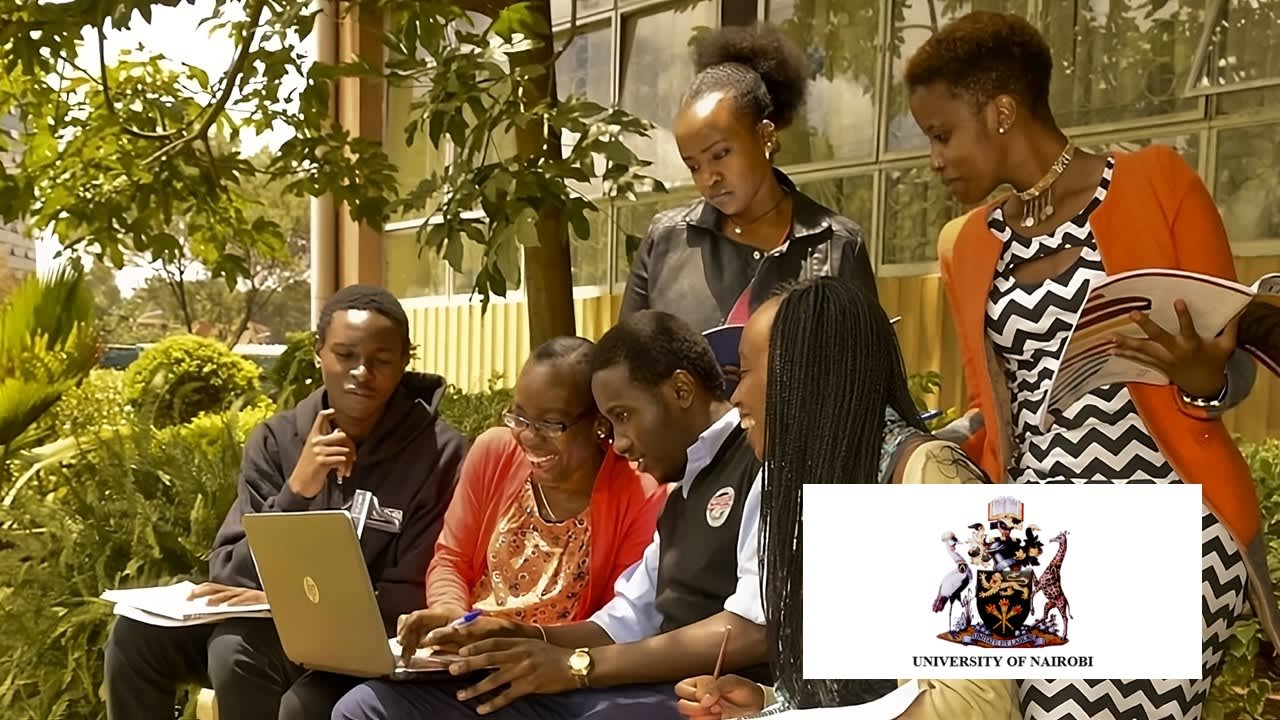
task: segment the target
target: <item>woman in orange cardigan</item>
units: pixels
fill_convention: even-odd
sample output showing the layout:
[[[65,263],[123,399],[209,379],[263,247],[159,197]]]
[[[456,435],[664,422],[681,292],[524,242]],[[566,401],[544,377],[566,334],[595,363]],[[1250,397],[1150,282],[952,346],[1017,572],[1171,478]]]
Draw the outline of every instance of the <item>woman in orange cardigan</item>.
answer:
[[[932,36],[910,60],[905,73],[911,111],[930,141],[932,167],[960,202],[977,205],[1005,184],[1018,192],[981,207],[944,228],[940,249],[941,268],[963,351],[973,431],[966,448],[992,478],[1014,482],[1193,482],[1203,485],[1203,680],[1020,681],[1020,702],[1025,718],[1109,717],[1198,718],[1234,621],[1248,596],[1273,642],[1278,639],[1255,491],[1248,468],[1216,414],[1252,384],[1251,365],[1234,361],[1234,327],[1216,337],[1200,337],[1179,302],[1183,327],[1166,330],[1137,315],[1148,339],[1117,338],[1114,352],[1161,369],[1174,381],[1174,386],[1116,385],[1098,389],[1072,406],[1051,429],[1042,433],[1032,420],[1090,282],[1108,274],[1148,267],[1173,268],[1233,278],[1233,259],[1217,209],[1194,171],[1168,147],[1153,146],[1130,155],[1097,155],[1077,149],[1055,123],[1048,101],[1052,61],[1047,43],[1028,22],[1017,16],[975,11]]]
[[[503,417],[506,428],[494,428],[479,436],[467,457],[427,574],[427,608],[405,617],[400,624],[401,642],[415,648],[423,636],[474,609],[485,611],[478,623],[558,624],[585,619],[612,598],[615,579],[639,559],[652,539],[666,493],[651,477],[639,474],[610,448],[608,426],[594,407],[586,358],[593,343],[579,337],[558,337],[535,349],[517,380],[513,406]]]

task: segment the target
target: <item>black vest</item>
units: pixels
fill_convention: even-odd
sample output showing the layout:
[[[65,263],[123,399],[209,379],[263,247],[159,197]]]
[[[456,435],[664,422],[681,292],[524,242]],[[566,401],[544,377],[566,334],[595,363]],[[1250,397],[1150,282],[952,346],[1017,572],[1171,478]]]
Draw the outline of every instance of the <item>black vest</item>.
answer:
[[[665,633],[694,623],[721,612],[725,602],[736,590],[738,578],[738,539],[746,497],[761,467],[741,428],[735,427],[725,439],[712,460],[691,482],[687,499],[679,487],[672,491],[657,524],[660,549],[655,604],[663,619],[659,632]],[[770,682],[768,667],[762,666],[737,672],[759,682]]]

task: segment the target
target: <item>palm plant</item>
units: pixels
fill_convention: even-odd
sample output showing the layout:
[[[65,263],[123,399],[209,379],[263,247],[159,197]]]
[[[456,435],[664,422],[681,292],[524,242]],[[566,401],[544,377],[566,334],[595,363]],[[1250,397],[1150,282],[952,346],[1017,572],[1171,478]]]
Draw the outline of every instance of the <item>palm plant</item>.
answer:
[[[65,265],[44,277],[30,276],[15,289],[0,307],[0,461],[17,449],[30,446],[40,440],[29,431],[38,419],[66,392],[82,381],[97,362],[100,347],[95,330],[93,301],[79,267]]]

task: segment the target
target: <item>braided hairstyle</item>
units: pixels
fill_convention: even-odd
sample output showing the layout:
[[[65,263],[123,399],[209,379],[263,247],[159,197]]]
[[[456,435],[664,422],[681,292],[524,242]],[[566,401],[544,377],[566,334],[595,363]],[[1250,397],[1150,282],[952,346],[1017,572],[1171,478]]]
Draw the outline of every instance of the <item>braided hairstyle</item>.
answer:
[[[904,421],[921,431],[925,430],[910,395],[899,347],[888,318],[876,300],[847,281],[824,276],[783,291],[770,334],[765,417],[765,469],[761,507],[761,570],[764,598],[798,598],[803,584],[801,511],[803,484],[877,483],[886,408],[893,408]],[[802,604],[798,602],[765,603],[773,669],[779,691],[798,708],[859,705],[883,696],[896,687],[896,680],[805,680],[802,671]]]
[[[729,26],[705,33],[694,42],[692,54],[696,75],[683,100],[682,107],[711,92],[725,91],[731,94],[755,124],[768,119],[780,130],[790,125],[804,101],[811,65],[804,53],[774,25],[759,24],[750,27]]]

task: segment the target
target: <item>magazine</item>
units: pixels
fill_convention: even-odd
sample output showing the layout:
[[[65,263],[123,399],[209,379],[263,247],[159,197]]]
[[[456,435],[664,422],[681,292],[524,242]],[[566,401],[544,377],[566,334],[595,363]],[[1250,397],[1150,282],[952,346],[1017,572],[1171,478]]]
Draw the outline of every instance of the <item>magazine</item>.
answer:
[[[1118,335],[1146,338],[1146,333],[1129,318],[1133,311],[1149,313],[1151,319],[1167,331],[1176,333],[1180,325],[1173,305],[1178,298],[1185,301],[1198,333],[1207,336],[1219,334],[1237,314],[1241,316],[1237,344],[1270,370],[1280,376],[1280,273],[1263,276],[1252,287],[1208,275],[1168,269],[1146,269],[1113,275],[1094,283],[1074,322],[1074,327],[1050,383],[1050,390],[1037,419],[1042,430],[1047,430],[1059,414],[1096,388],[1115,383],[1169,384],[1171,379],[1158,369],[1117,356],[1112,351],[1111,339]]]

